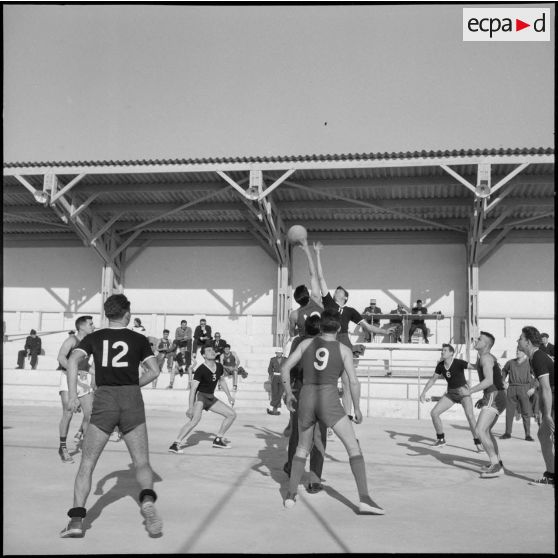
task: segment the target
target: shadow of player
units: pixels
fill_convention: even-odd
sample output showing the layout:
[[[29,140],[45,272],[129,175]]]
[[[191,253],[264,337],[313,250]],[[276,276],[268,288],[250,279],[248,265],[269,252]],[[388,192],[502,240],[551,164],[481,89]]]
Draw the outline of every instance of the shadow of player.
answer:
[[[138,505],[139,512],[139,502],[138,498],[140,490],[136,478],[133,463],[130,463],[127,470],[120,470],[112,472],[106,475],[98,481],[93,495],[101,495],[90,509],[88,509],[86,517],[84,521],[84,527],[86,531],[91,528],[92,524],[100,515],[103,509],[126,497],[131,497]],[[106,492],[102,492],[106,482],[115,478],[115,484]],[[157,473],[153,472],[153,482],[159,482],[163,479]]]

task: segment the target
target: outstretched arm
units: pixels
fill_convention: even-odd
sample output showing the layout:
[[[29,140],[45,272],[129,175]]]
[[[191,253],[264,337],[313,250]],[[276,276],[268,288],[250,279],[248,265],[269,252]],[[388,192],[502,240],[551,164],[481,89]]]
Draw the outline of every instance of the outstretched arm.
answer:
[[[320,253],[323,248],[323,244],[319,241],[313,244],[316,255],[317,275],[320,289],[322,296],[327,295],[329,291],[324,277]]]
[[[316,268],[308,245],[307,238],[301,241],[300,245],[306,256],[308,263],[310,278],[311,298],[321,304],[320,287],[319,283]]]

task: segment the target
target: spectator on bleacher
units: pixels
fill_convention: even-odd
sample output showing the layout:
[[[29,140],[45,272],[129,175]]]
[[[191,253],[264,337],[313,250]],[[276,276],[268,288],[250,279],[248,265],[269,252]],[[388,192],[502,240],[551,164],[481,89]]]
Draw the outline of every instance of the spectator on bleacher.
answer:
[[[172,377],[173,382],[177,371],[181,378],[186,372],[188,375],[188,383],[187,390],[190,389],[190,384],[192,379],[193,365],[192,367],[191,355],[186,346],[182,346],[179,350],[175,357],[175,362],[173,366]],[[172,388],[172,381],[171,386]]]
[[[544,352],[553,358],[554,358],[554,345],[550,343],[549,342],[549,337],[548,333],[542,333],[541,335],[542,343],[539,348],[543,352]]]
[[[190,352],[192,351],[192,331],[191,327],[187,326],[187,320],[182,320],[179,327],[176,329],[175,334],[174,345],[179,349],[183,346],[187,347],[187,351]]]
[[[212,340],[212,330],[211,326],[207,325],[206,319],[200,319],[200,324],[196,327],[194,332],[193,347],[192,351],[194,356],[196,355],[197,349],[206,346],[207,343]]]
[[[24,360],[27,356],[30,360],[31,369],[36,369],[38,361],[38,357],[41,352],[42,346],[41,340],[35,329],[31,329],[30,334],[27,338],[23,350],[18,351],[17,365],[15,369],[24,369]]]
[[[132,330],[137,332],[147,337],[148,336],[145,327],[143,326],[140,318],[134,318],[134,324],[132,328]]]
[[[507,439],[511,438],[514,416],[516,408],[519,405],[523,422],[526,441],[534,441],[530,434],[530,418],[532,413],[532,409],[529,397],[534,394],[535,389],[530,386],[532,380],[530,363],[528,357],[522,350],[518,348],[515,359],[509,360],[504,366],[502,370],[502,377],[505,382],[509,375],[506,393],[506,421],[505,433],[500,436],[500,439]]]
[[[163,364],[166,359],[167,366],[167,370],[170,374],[173,368],[174,352],[176,349],[169,338],[170,331],[167,329],[163,329],[163,337],[159,339],[157,346],[157,363],[161,371]]]
[[[395,316],[395,315],[400,316],[408,314],[404,309],[403,304],[399,303],[396,309],[389,312],[395,317],[389,319],[388,327],[394,328],[394,332],[390,336],[390,342],[393,335],[394,342],[402,343],[403,325],[403,318]]]
[[[221,360],[223,365],[224,371],[226,376],[233,376],[233,391],[237,391],[238,387],[238,376],[239,374],[245,379],[248,375],[240,364],[240,360],[236,352],[231,351],[231,348],[229,344],[225,344],[223,351]]]
[[[408,343],[411,343],[411,339],[413,334],[416,329],[420,329],[423,334],[424,342],[428,344],[429,343],[428,336],[428,331],[424,321],[424,319],[413,319],[409,330],[408,337]],[[422,300],[418,299],[416,302],[416,306],[412,308],[411,313],[415,315],[427,314],[428,313],[426,308],[422,306]]]
[[[216,357],[216,362],[221,362],[221,355],[223,354],[225,345],[227,344],[226,340],[222,339],[220,332],[215,332],[214,337],[208,344],[213,347],[215,351]]]
[[[276,347],[275,356],[271,358],[268,367],[268,372],[270,384],[270,388],[271,396],[270,405],[272,409],[267,409],[267,413],[271,415],[280,415],[281,400],[284,390],[281,374],[281,366],[286,358],[283,354],[282,348]]]
[[[376,299],[372,298],[370,300],[370,305],[365,308],[362,313],[367,323],[375,326],[380,328],[380,318],[373,318],[373,314],[381,314],[382,310],[376,304]],[[366,331],[365,334],[365,342],[369,342],[374,339],[376,334]]]

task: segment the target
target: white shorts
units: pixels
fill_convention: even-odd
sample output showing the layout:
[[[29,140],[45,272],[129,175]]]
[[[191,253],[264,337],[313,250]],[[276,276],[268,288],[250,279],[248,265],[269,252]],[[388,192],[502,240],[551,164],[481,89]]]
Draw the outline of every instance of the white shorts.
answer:
[[[90,385],[90,376],[89,373],[86,377],[86,380],[80,379],[78,375],[77,393],[78,398],[87,395],[93,391]],[[63,372],[61,372],[60,377],[59,389],[59,393],[63,391],[69,392],[67,379],[67,375]],[[87,383],[88,388],[83,387],[80,383]]]

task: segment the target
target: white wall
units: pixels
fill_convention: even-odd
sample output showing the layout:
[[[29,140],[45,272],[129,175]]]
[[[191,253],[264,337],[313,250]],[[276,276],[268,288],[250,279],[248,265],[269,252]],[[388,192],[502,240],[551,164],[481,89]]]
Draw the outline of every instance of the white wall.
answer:
[[[126,293],[132,301],[134,314],[140,316],[151,334],[157,335],[166,325],[172,331],[184,317],[194,327],[204,315],[215,328],[233,340],[249,336],[254,344],[271,338],[276,301],[277,270],[273,261],[258,247],[150,247],[141,252],[130,265],[125,277]],[[322,254],[326,279],[331,290],[341,283],[350,293],[349,303],[360,312],[374,296],[383,311],[388,312],[400,301],[409,308],[418,297],[423,300],[430,311],[439,311],[454,318],[440,323],[442,340],[460,341],[460,320],[466,313],[466,258],[464,245],[326,246]],[[70,329],[74,313],[100,314],[101,261],[92,250],[85,247],[68,248],[4,248],[4,318],[11,333],[18,313],[22,332],[36,326],[39,310],[48,328]],[[493,332],[498,339],[513,339],[527,322],[548,332],[554,341],[554,244],[510,244],[502,247],[480,270],[480,327]],[[304,253],[298,248],[293,251],[293,287],[310,279]],[[63,320],[56,313],[67,313]]]

